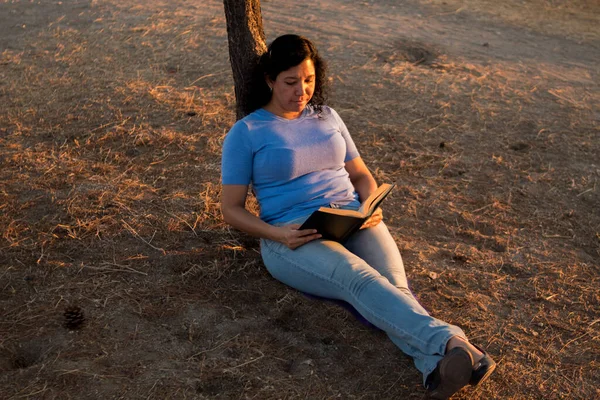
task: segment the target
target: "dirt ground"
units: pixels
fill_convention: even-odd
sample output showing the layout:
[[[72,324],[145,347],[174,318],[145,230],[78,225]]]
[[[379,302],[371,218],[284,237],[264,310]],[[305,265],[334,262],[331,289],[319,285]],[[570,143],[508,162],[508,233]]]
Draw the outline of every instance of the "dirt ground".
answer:
[[[261,264],[257,240],[224,226],[219,211],[220,145],[234,118],[234,99],[223,7],[220,1],[38,1],[0,0],[0,399],[331,399],[422,399],[421,378],[411,362],[381,333],[365,327],[339,306],[304,297],[272,279]],[[264,27],[269,41],[284,33],[302,33],[314,40],[329,63],[333,92],[330,103],[346,122],[365,160],[380,182],[398,181],[399,187],[384,206],[384,216],[402,252],[413,291],[433,315],[463,327],[472,341],[486,348],[498,362],[497,372],[483,386],[460,391],[457,399],[599,399],[600,335],[600,4],[593,0],[510,0],[304,1],[262,0]],[[65,329],[65,309],[78,306],[86,320],[78,330]]]

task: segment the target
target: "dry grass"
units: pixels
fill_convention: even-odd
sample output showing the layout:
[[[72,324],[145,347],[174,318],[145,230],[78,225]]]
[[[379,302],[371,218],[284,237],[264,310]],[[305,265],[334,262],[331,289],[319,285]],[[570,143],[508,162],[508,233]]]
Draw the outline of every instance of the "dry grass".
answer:
[[[500,20],[515,27],[525,27],[542,33],[551,36],[557,35],[583,41],[596,42],[600,39],[600,31],[596,28],[600,22],[600,15],[597,10],[597,3],[593,0],[535,0],[515,2],[504,2],[500,3],[490,0],[425,0],[424,3],[434,5],[437,15],[465,13],[476,13],[480,18],[490,20]]]
[[[89,3],[63,2],[61,6],[8,1],[0,3],[0,26],[10,27],[0,42],[0,371],[0,392],[8,398],[422,398],[419,375],[408,360],[382,334],[363,328],[340,308],[305,298],[271,279],[261,264],[257,241],[225,226],[219,212],[220,145],[234,118],[234,98],[227,57],[225,23],[221,3],[193,4],[152,1],[142,6],[131,1],[115,3],[107,0]],[[538,55],[521,62],[504,53],[485,61],[468,45],[460,56],[429,40],[388,36],[361,41],[361,34],[347,31],[325,4],[313,21],[328,20],[327,30],[314,32],[330,63],[335,92],[332,101],[348,125],[364,157],[380,181],[400,181],[399,189],[385,207],[386,219],[401,248],[414,291],[432,314],[463,327],[474,341],[486,347],[499,362],[498,372],[484,387],[462,391],[461,398],[546,399],[596,398],[600,348],[599,270],[600,250],[598,110],[600,105],[597,65],[588,64],[589,53],[578,62]],[[275,18],[281,3],[263,3],[269,38],[288,30],[295,16]],[[70,333],[61,326],[66,306],[79,304],[87,318],[82,330]],[[344,15],[360,24],[365,5],[345,6]],[[584,25],[568,24],[576,36],[595,41]],[[442,15],[453,4],[426,3]],[[492,3],[480,2],[479,8],[460,12],[489,12]],[[462,34],[452,22],[443,22],[450,33]],[[553,21],[561,14],[553,11],[538,18]],[[311,35],[311,19],[297,30]],[[571,4],[575,17],[588,9]],[[516,27],[523,21],[501,14]],[[297,15],[296,6],[288,5],[290,15]],[[580,51],[598,52],[591,44]],[[421,6],[410,2],[409,12]]]

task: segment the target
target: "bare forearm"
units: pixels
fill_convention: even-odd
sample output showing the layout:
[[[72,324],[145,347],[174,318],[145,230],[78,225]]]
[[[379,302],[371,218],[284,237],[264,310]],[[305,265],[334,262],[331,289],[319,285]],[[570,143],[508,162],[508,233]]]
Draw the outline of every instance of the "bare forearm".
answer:
[[[231,225],[235,228],[254,236],[278,241],[279,239],[277,235],[277,227],[269,224],[263,221],[259,218],[242,207],[231,207],[222,210],[225,222]]]
[[[279,226],[270,225],[248,211],[244,208],[248,189],[248,185],[230,185],[224,184],[221,197],[221,209],[225,222],[240,230],[257,237],[268,239],[282,243],[292,250],[305,244],[322,236],[314,229],[304,229],[300,230],[300,224],[290,224]]]
[[[369,197],[370,194],[374,192],[377,188],[377,184],[375,180],[371,174],[364,174],[357,179],[353,182],[352,182],[355,189],[359,196],[359,200],[362,202]]]
[[[225,221],[236,228],[257,237],[268,239],[282,243],[292,250],[305,244],[322,236],[314,229],[307,229],[299,230],[300,224],[290,224],[283,226],[276,226],[268,224],[249,212],[244,208],[240,206],[228,207],[223,209],[223,213]]]

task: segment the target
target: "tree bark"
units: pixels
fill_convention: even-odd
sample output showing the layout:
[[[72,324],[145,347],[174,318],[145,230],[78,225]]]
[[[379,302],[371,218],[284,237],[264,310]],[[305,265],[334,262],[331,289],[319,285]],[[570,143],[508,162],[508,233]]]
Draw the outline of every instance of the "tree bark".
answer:
[[[266,50],[266,45],[262,22],[260,0],[223,0],[227,24],[228,39],[230,60],[234,80],[236,100],[236,119],[242,119],[246,114],[247,105],[252,81],[252,75],[259,58]]]

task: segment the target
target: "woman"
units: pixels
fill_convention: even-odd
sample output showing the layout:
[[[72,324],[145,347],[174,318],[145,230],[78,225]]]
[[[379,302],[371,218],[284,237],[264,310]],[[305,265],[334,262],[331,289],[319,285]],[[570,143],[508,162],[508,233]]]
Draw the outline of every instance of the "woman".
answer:
[[[400,253],[382,218],[380,209],[352,236],[343,244],[321,238],[315,230],[299,230],[300,225],[315,210],[322,206],[355,209],[377,188],[377,184],[360,156],[344,124],[336,112],[325,105],[325,65],[314,46],[308,39],[295,35],[284,35],[273,41],[259,63],[253,93],[254,104],[249,115],[235,124],[224,140],[222,162],[222,210],[225,221],[234,227],[261,238],[261,254],[266,267],[273,277],[290,286],[309,294],[348,302],[370,322],[384,331],[399,348],[414,359],[415,365],[423,374],[426,388],[431,398],[446,399],[467,384],[477,385],[495,369],[495,363],[484,351],[469,343],[462,329],[429,316],[409,290]],[[260,206],[260,219],[245,209],[246,194],[251,183]]]

